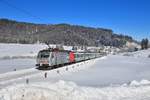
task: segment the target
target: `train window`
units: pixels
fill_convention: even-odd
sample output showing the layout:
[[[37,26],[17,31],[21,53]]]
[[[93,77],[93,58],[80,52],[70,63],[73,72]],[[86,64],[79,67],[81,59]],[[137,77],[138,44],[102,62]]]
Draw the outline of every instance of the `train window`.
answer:
[[[49,51],[40,51],[38,55],[38,58],[48,58],[49,56]]]

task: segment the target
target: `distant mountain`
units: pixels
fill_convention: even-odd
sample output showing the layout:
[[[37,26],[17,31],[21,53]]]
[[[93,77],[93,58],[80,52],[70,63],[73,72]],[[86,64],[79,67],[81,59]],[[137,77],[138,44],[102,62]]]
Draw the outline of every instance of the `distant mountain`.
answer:
[[[48,42],[52,44],[56,44],[73,45],[78,45],[97,46],[102,45],[111,46],[115,46],[117,47],[122,46],[127,42],[125,41],[130,41],[130,42],[134,41],[131,36],[126,36],[122,35],[114,34],[112,30],[111,29],[97,28],[87,27],[76,25],[62,24],[58,24],[52,25],[54,24],[49,25],[43,24],[38,24],[22,22],[18,22],[13,20],[4,19],[0,19],[0,42],[3,43],[36,43],[37,41],[42,42]]]

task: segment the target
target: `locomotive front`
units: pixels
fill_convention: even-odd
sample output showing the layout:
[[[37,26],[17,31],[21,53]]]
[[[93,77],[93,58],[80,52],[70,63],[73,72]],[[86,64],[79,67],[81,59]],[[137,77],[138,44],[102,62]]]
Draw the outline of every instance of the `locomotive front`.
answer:
[[[36,62],[37,62],[36,66],[40,66],[38,67],[43,66],[48,67],[49,65],[49,60],[50,54],[50,50],[43,50],[39,51],[39,52],[37,56]]]
[[[37,61],[36,66],[39,66],[37,67],[41,69],[52,68],[62,66],[68,64],[73,63],[75,62],[74,53],[70,51],[65,50],[53,49],[47,49],[43,50],[39,51],[39,52],[37,56],[36,63]]]

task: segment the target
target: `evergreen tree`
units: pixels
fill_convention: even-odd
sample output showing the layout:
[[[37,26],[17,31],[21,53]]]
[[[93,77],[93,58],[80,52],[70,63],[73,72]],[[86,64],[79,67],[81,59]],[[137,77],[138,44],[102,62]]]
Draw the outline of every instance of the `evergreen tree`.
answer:
[[[142,51],[143,49],[147,49],[148,47],[148,42],[149,42],[147,38],[146,39],[142,39],[141,43],[141,47]]]
[[[148,42],[149,42],[147,38],[145,40],[145,49],[148,49]]]
[[[144,43],[145,39],[142,39],[141,44],[141,48],[143,51],[144,47]]]

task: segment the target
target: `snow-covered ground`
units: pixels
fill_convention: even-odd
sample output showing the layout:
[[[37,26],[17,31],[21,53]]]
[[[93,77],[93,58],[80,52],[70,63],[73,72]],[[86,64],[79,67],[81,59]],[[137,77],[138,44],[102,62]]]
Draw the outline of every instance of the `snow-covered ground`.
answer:
[[[148,58],[149,52],[150,54],[150,49],[131,53],[128,53],[128,56],[118,55],[111,55],[96,59],[72,65],[69,65],[65,67],[49,71],[40,71],[34,68],[33,64],[34,64],[33,58],[32,61],[28,61],[30,58],[22,59],[20,58],[16,60],[22,60],[19,64],[16,62],[10,63],[12,59],[0,60],[0,67],[2,67],[1,71],[5,69],[7,73],[0,73],[0,100],[52,100],[50,99],[57,100],[150,100],[150,58]],[[24,66],[23,70],[19,70],[10,72],[7,72],[7,70],[11,69],[11,66],[4,64],[7,63],[11,65],[15,66],[15,68],[20,69],[20,65]],[[45,73],[47,73],[47,78],[44,78]],[[32,50],[30,48],[29,53],[33,50],[33,47]],[[1,65],[5,66],[6,68],[3,67]],[[27,66],[32,66],[31,68]],[[5,55],[7,55],[7,51],[6,53]],[[26,83],[28,80],[28,84]],[[29,49],[25,48],[23,49]]]
[[[36,67],[35,66],[36,61],[35,59],[37,55],[37,54],[40,50],[48,48],[48,46],[44,44],[11,44],[13,43],[8,44],[0,43],[0,74],[3,73],[9,72],[11,71],[23,69]],[[65,46],[64,45],[64,49],[69,50],[73,49],[71,48],[73,47]],[[54,47],[57,45],[52,45],[52,44],[49,46]]]
[[[2,44],[1,42],[0,47],[0,59],[8,59],[15,58],[13,59],[17,58],[18,58],[18,59],[22,57],[22,58],[26,58],[30,57],[28,58],[32,57],[31,58],[37,55],[38,51],[42,49],[47,47],[46,45],[38,44]]]
[[[121,55],[133,57],[147,57],[145,58],[149,57],[150,59],[150,48],[147,50],[142,50],[134,52],[129,52],[121,54]]]
[[[24,69],[28,68],[32,68],[35,67],[35,58],[39,50],[46,48],[47,48],[47,46],[42,44],[6,44],[0,43],[0,74],[3,73],[9,72],[11,71]]]
[[[13,71],[16,70],[18,70],[30,68],[34,68],[35,66],[36,60],[34,59],[24,58],[26,59],[12,59],[0,60],[0,74]]]
[[[61,80],[55,83],[46,82],[30,84],[28,85],[22,84],[15,86],[11,86],[4,89],[0,91],[1,94],[5,94],[1,97],[1,100],[149,100],[150,98],[150,82],[146,80],[143,80],[135,83],[135,81],[129,84],[125,84],[118,86],[111,87],[113,86],[105,87],[101,87],[97,88],[93,87],[83,87],[79,86],[72,82],[66,82]],[[135,84],[139,84],[140,85],[137,85]]]
[[[36,56],[39,51],[40,50],[48,48],[48,46],[44,44],[6,44],[0,43],[0,59],[17,59],[22,58],[20,59],[25,58],[32,58],[36,57]],[[64,49],[68,50],[72,49],[72,47],[66,46],[64,46]],[[52,47],[56,47],[56,45],[51,45],[53,44],[49,45]]]

